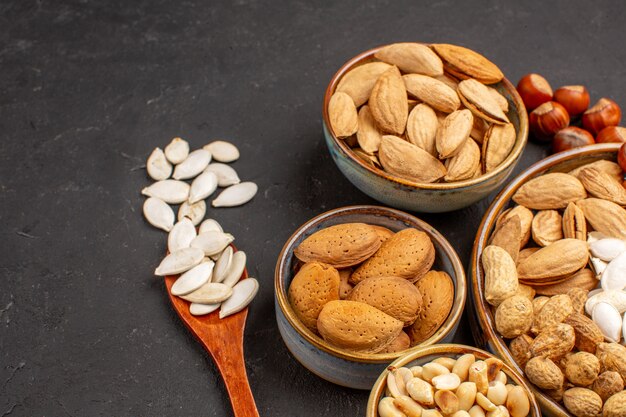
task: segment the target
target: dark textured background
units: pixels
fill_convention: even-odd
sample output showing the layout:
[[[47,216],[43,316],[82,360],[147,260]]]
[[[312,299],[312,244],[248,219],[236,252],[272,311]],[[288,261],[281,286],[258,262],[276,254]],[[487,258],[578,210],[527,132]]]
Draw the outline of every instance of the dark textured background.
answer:
[[[165,234],[148,226],[142,218],[140,189],[149,182],[140,168],[154,146],[164,146],[174,136],[183,136],[196,148],[217,137],[237,143],[243,156],[234,165],[242,178],[257,182],[261,190],[253,202],[241,208],[213,210],[208,214],[237,236],[237,245],[248,253],[250,274],[260,279],[261,289],[250,310],[245,345],[248,372],[261,416],[363,416],[368,394],[331,385],[309,373],[292,358],[282,343],[275,323],[272,284],[275,260],[284,241],[299,224],[327,209],[355,203],[374,203],[343,178],[330,159],[322,141],[320,111],[325,84],[344,61],[361,51],[380,44],[404,40],[448,42],[469,46],[489,56],[514,82],[530,70],[544,74],[554,85],[586,83],[594,100],[605,95],[626,106],[624,83],[626,72],[626,18],[622,1],[499,2],[397,1],[306,2],[212,1],[91,1],[3,0],[0,4],[0,336],[0,416],[166,416],[231,415],[225,389],[210,359],[182,326],[169,305],[162,281],[151,274],[165,250]],[[488,200],[460,212],[419,216],[436,226],[453,243],[466,265],[476,229]],[[516,172],[547,154],[547,148],[530,143]]]

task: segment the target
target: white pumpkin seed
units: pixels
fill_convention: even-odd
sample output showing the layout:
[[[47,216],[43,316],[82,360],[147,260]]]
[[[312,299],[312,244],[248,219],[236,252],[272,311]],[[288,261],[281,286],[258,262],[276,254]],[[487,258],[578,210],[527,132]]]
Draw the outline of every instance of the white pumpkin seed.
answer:
[[[601,281],[601,287],[606,291],[611,289],[622,290],[626,287],[626,252],[623,252],[609,263],[602,274]]]
[[[608,264],[609,263],[605,262],[598,258],[591,256],[590,255],[590,260],[591,268],[595,274],[596,275],[596,279],[600,280],[602,274],[606,268]]]
[[[181,138],[176,137],[165,147],[164,153],[167,159],[173,164],[178,164],[184,161],[187,157],[189,153],[189,146],[188,142]]]
[[[599,302],[594,308],[592,314],[592,320],[598,325],[606,340],[612,342],[619,343],[622,329],[622,318],[616,308],[609,304],[604,302]]]
[[[217,162],[218,163],[211,163],[205,170],[205,172],[209,171],[215,173],[217,177],[219,187],[227,187],[231,185],[237,184],[241,182],[239,177],[237,173],[231,166],[221,163]]]
[[[626,313],[625,313],[622,319],[622,343],[623,345],[626,341]]]
[[[203,262],[184,273],[175,281],[171,288],[171,294],[178,296],[188,294],[196,290],[206,283],[209,282],[215,265],[213,261],[209,261],[207,262]]]
[[[585,304],[585,310],[590,316],[593,310],[593,309],[597,303],[601,302],[605,302],[610,304],[617,309],[620,314],[625,313],[626,311],[626,292],[619,290],[612,290],[604,291],[600,289],[600,292],[592,294],[591,291]]]
[[[228,272],[222,282],[227,286],[232,287],[238,282],[242,275],[244,271],[246,265],[246,261],[247,257],[244,251],[239,250],[233,254],[231,264]]]
[[[216,310],[220,307],[221,303],[209,304],[191,303],[189,309],[191,314],[195,316],[199,316],[209,314]]]
[[[164,180],[170,177],[173,168],[166,158],[164,153],[161,149],[157,147],[153,151],[150,155],[147,161],[146,165],[146,169],[149,176],[153,179],[157,181]]]
[[[230,315],[238,312],[244,309],[252,300],[257,294],[259,287],[258,281],[253,278],[248,278],[241,281],[232,288],[232,295],[227,300],[222,303],[219,315],[220,319],[222,319]]]
[[[227,246],[222,252],[218,259],[215,263],[215,269],[214,267],[212,282],[222,282],[226,276],[232,262],[233,250],[231,246]]]
[[[231,288],[221,283],[208,282],[206,283],[196,290],[186,295],[182,295],[181,298],[194,303],[209,304],[213,304],[221,302],[227,299],[231,296],[232,292]]]
[[[224,250],[230,243],[234,241],[234,237],[230,234],[216,231],[209,231],[198,235],[191,243],[191,247],[195,247],[203,250],[206,256],[210,256],[218,253]]]
[[[169,204],[178,204],[188,200],[190,187],[186,182],[169,179],[158,181],[149,186],[144,188],[141,193],[146,196],[158,198]]]
[[[147,221],[153,226],[168,232],[171,230],[174,224],[174,213],[171,207],[163,201],[154,197],[150,197],[143,203],[143,214]]]
[[[193,178],[202,172],[208,165],[211,160],[211,153],[203,149],[199,149],[190,153],[185,160],[176,166],[172,177],[179,180]]]
[[[187,200],[180,205],[178,212],[177,218],[179,221],[186,217],[190,219],[195,227],[197,225],[202,221],[206,213],[206,203],[204,200],[202,200],[190,205]]]
[[[211,195],[217,189],[218,183],[217,177],[215,173],[206,171],[193,180],[190,189],[189,197],[188,201],[192,204],[204,199]]]
[[[215,160],[221,162],[229,163],[234,161],[238,159],[240,155],[239,151],[236,146],[231,143],[224,141],[219,140],[209,143],[202,148],[209,151]]]
[[[173,275],[182,273],[192,268],[200,263],[204,257],[203,251],[197,248],[190,247],[171,253],[165,257],[155,271],[155,275],[160,276]]]
[[[210,231],[214,231],[223,232],[223,228],[221,226],[216,220],[212,219],[207,219],[202,222],[202,223],[199,228],[199,232],[197,233],[201,234]]]
[[[611,261],[619,255],[624,252],[626,252],[626,242],[620,239],[614,238],[606,238],[590,243],[589,246],[592,255],[604,261],[609,262]]]
[[[168,236],[168,250],[172,252],[189,247],[191,242],[197,235],[195,227],[189,218],[185,217],[174,225]]]
[[[258,190],[258,188],[256,184],[252,182],[243,182],[226,188],[212,203],[213,207],[230,207],[242,205],[248,202],[254,197]]]
[[[591,231],[593,232],[589,232],[588,235],[587,242],[590,244],[598,240],[600,240],[605,238],[607,237],[603,234],[597,231]]]

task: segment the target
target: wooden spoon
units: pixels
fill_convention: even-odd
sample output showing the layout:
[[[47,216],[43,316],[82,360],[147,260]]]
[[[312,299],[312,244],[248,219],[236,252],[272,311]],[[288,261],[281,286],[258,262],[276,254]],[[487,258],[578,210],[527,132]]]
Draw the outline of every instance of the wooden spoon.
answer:
[[[248,308],[222,319],[219,318],[219,309],[207,315],[201,316],[193,316],[189,311],[189,302],[171,294],[171,288],[178,275],[165,277],[165,282],[169,297],[175,310],[187,328],[200,342],[205,349],[209,352],[216,364],[224,380],[234,413],[235,417],[259,417],[246,373],[243,350],[243,337]],[[245,268],[240,280],[249,277]]]

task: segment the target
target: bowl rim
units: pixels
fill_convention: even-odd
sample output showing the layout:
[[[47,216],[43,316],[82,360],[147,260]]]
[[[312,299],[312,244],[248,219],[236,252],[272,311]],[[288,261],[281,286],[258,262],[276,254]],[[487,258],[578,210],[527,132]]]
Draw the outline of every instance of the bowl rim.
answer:
[[[274,291],[278,306],[289,324],[299,335],[316,348],[335,357],[353,362],[366,363],[386,363],[423,346],[437,343],[442,339],[459,323],[465,307],[467,292],[467,283],[464,268],[456,251],[444,236],[433,227],[424,221],[408,213],[395,209],[382,206],[370,205],[352,205],[332,209],[318,215],[307,221],[295,230],[285,243],[278,257],[275,269],[274,282]],[[392,217],[410,224],[427,233],[431,239],[443,248],[443,252],[450,262],[455,274],[455,294],[452,308],[447,318],[438,330],[429,338],[420,344],[401,352],[381,354],[357,353],[330,345],[303,325],[296,316],[287,298],[287,289],[282,274],[282,270],[289,252],[293,252],[293,245],[300,236],[305,235],[314,226],[329,218],[339,215],[361,213],[366,210],[373,211],[379,215],[390,218]]]
[[[398,368],[406,365],[411,362],[430,355],[459,355],[471,353],[475,355],[477,359],[482,360],[489,358],[498,358],[493,354],[476,347],[460,344],[439,344],[437,345],[425,346],[415,351],[402,356],[397,359],[388,366],[380,375],[372,388],[368,400],[366,412],[366,417],[378,417],[377,410],[379,399],[384,392],[387,377],[390,367]],[[503,361],[503,366],[502,370],[514,381],[516,385],[522,386],[528,395],[531,406],[531,411],[530,416],[535,417],[541,417],[540,409],[534,394],[526,380],[518,371]]]
[[[497,218],[510,202],[513,195],[521,186],[531,179],[543,174],[558,165],[581,157],[607,154],[617,152],[622,143],[606,143],[585,146],[554,154],[535,163],[523,171],[503,188],[490,205],[485,213],[477,230],[470,258],[470,281],[472,303],[474,307],[474,313],[478,318],[479,323],[488,343],[494,347],[496,354],[518,372],[524,374],[514,359],[504,341],[495,331],[495,322],[488,311],[489,307],[484,298],[484,279],[480,258],[494,227]],[[548,408],[553,415],[565,417],[571,416],[564,408],[533,385],[530,386],[542,407]]]
[[[358,157],[343,140],[339,140],[330,127],[328,108],[330,99],[341,79],[347,72],[373,58],[375,53],[384,47],[392,44],[384,44],[360,53],[343,64],[332,77],[325,91],[322,109],[323,125],[343,155],[370,173],[402,186],[419,189],[434,190],[453,190],[466,188],[481,184],[497,177],[501,173],[506,170],[521,156],[528,139],[528,114],[522,100],[513,84],[505,77],[498,83],[492,85],[502,84],[505,90],[509,93],[517,111],[520,128],[517,134],[515,143],[513,148],[505,160],[495,169],[476,178],[446,183],[425,183],[407,180],[390,174],[380,169],[370,166]]]

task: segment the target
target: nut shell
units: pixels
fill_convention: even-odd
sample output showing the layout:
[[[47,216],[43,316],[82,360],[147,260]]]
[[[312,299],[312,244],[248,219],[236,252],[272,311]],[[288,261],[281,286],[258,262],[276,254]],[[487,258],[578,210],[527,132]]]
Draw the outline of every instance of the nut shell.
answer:
[[[564,375],[556,364],[548,358],[542,357],[535,357],[530,359],[526,365],[525,370],[526,375],[531,382],[541,389],[557,389],[563,385],[564,379]]]
[[[599,395],[604,403],[613,395],[624,390],[624,382],[618,372],[612,371],[606,371],[601,373],[592,385],[591,389]]]
[[[622,417],[626,415],[626,391],[624,391],[615,394],[608,399],[604,405],[603,410],[602,417]]]
[[[407,331],[411,339],[411,345],[414,346],[422,342],[432,336],[446,320],[452,308],[454,300],[454,285],[452,280],[448,274],[442,271],[430,271],[415,284],[417,288],[422,296],[423,306],[415,322]]]
[[[569,357],[568,357],[565,368],[565,375],[568,380],[575,385],[585,387],[592,384],[598,376],[600,371],[600,363],[597,357],[593,354],[586,352],[578,352]]]
[[[530,347],[530,354],[534,357],[540,356],[547,357],[555,361],[557,361],[566,354],[571,351],[575,343],[575,336],[574,329],[569,324],[560,323],[542,331],[534,340]]]
[[[289,301],[296,315],[305,326],[314,331],[317,331],[317,319],[320,312],[325,304],[330,301],[339,299],[339,291],[340,279],[338,271],[334,268],[326,264],[315,262],[311,262],[303,265],[293,279],[289,287],[288,295]]]
[[[503,337],[511,339],[526,333],[530,328],[533,321],[533,309],[531,301],[527,297],[519,295],[514,295],[501,303],[498,307],[495,314],[496,329]]]
[[[565,391],[563,395],[563,402],[567,410],[575,416],[578,417],[596,417],[602,410],[602,400],[596,393],[591,390],[585,388],[575,387]]]

